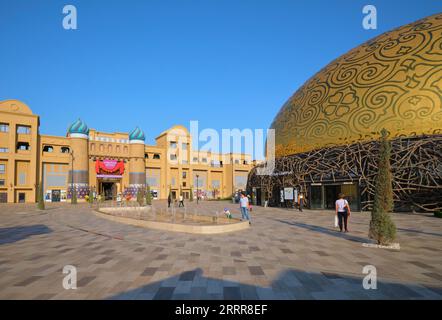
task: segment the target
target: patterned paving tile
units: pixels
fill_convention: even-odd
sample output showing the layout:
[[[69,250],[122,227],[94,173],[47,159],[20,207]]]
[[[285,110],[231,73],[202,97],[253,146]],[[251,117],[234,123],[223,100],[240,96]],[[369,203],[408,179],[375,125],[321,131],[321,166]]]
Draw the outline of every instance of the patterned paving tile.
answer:
[[[42,278],[41,276],[32,276],[28,278],[15,284],[15,286],[23,287],[27,286],[32,283]]]
[[[187,271],[183,273],[182,273],[179,279],[181,281],[192,281],[194,279],[195,275],[195,271]]]
[[[249,266],[249,270],[252,275],[265,275],[261,267],[259,266]]]
[[[153,298],[153,300],[168,300],[172,298],[173,293],[175,289],[175,287],[160,287],[157,292]]]
[[[366,213],[354,213],[350,222],[351,233],[346,236],[335,231],[331,212],[307,210],[302,213],[285,209],[255,207],[252,213],[254,224],[243,232],[213,235],[196,235],[144,229],[103,220],[92,214],[88,205],[49,204],[45,214],[36,214],[35,205],[2,205],[0,212],[0,298],[7,299],[438,299],[442,299],[442,259],[441,254],[442,220],[422,215],[392,214],[398,229],[398,239],[403,249],[397,251],[363,248],[361,242],[367,241],[366,237],[370,215]],[[209,201],[198,204],[186,203],[187,210],[214,212],[227,206],[234,215],[240,216],[237,206],[224,202]],[[369,264],[377,267],[378,290],[365,290],[362,286],[362,268]],[[77,290],[65,290],[62,286],[64,265],[77,266]],[[155,203],[158,208],[166,207],[165,202],[160,201]]]

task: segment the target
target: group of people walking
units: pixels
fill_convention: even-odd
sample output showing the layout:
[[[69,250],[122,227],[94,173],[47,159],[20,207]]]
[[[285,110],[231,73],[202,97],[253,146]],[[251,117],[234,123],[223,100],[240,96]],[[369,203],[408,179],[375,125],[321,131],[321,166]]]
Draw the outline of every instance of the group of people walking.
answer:
[[[179,197],[179,207],[184,207],[184,198],[182,194]],[[170,207],[172,202],[172,197],[170,193],[167,200],[168,202],[168,207]]]
[[[335,203],[335,227],[339,226],[340,232],[349,232],[348,227],[348,220],[351,214],[350,206],[343,193],[340,193]],[[251,226],[251,222],[250,213],[251,207],[249,199],[243,191],[240,195],[239,204],[240,204],[241,220],[247,220]],[[303,195],[298,198],[298,203],[299,209],[302,213],[302,209],[304,206],[304,199]],[[179,207],[184,207],[184,198],[182,194],[179,197]],[[226,207],[223,212],[230,218],[232,217],[230,212]],[[172,200],[170,193],[168,199],[168,207],[170,207]]]

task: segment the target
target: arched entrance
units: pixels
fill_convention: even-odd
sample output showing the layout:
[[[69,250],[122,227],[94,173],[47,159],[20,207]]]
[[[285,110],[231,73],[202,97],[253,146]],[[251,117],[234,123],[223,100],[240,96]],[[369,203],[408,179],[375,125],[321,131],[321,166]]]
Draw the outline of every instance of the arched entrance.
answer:
[[[106,179],[100,178],[102,179],[98,179],[98,192],[103,196],[105,200],[115,200],[120,188],[119,189],[120,183],[120,179]]]

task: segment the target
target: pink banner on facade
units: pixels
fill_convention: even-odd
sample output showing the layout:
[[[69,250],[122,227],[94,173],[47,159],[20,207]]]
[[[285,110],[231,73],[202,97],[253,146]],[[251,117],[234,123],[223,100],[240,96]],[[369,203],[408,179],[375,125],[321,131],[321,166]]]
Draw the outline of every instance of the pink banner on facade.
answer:
[[[109,159],[105,159],[104,161],[103,159],[103,163],[106,168],[110,170],[114,169],[116,166],[118,162],[119,161]]]
[[[122,175],[124,172],[124,162],[110,159],[106,159],[102,160],[96,160],[96,164],[95,168],[97,174],[117,174]]]

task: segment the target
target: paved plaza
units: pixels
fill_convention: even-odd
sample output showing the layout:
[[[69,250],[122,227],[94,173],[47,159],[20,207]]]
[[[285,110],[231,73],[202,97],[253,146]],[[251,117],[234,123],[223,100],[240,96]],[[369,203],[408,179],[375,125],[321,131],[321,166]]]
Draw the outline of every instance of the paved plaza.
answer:
[[[35,205],[21,204],[7,205],[0,205],[0,298],[5,299],[442,299],[442,220],[426,215],[392,214],[398,230],[399,251],[363,247],[362,243],[366,242],[370,213],[353,213],[350,220],[350,234],[340,234],[333,226],[333,212],[306,210],[301,213],[295,210],[253,207],[252,226],[244,231],[213,235],[199,235],[153,230],[121,224],[97,217],[87,204],[49,204],[46,211],[38,211]],[[362,285],[364,265],[373,265],[377,268],[378,284],[377,290],[365,290]],[[77,290],[65,290],[62,285],[64,275],[62,271],[65,265],[74,265],[78,272]],[[234,215],[239,216],[238,205],[220,201],[202,201],[197,209],[212,212],[228,207]],[[164,209],[166,203],[158,200],[155,205]],[[185,204],[192,210],[197,206],[194,202]]]

